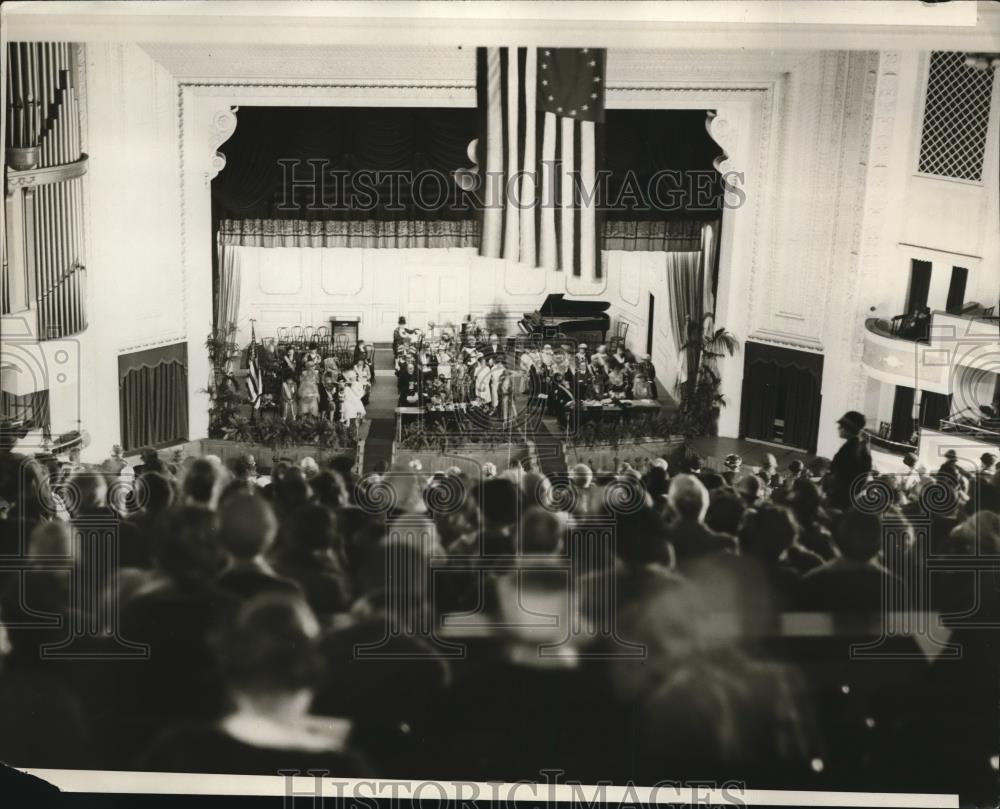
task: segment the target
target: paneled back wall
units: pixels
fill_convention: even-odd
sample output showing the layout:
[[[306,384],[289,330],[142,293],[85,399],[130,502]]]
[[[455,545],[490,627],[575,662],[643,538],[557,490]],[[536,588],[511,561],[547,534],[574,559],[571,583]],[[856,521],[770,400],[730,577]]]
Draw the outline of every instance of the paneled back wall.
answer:
[[[548,293],[561,292],[572,298],[593,298],[608,301],[613,333],[618,321],[629,324],[628,342],[635,353],[645,352],[649,293],[656,297],[653,359],[662,377],[676,373],[677,355],[670,332],[665,253],[612,251],[605,252],[605,280],[595,282],[510,262],[480,258],[473,249],[388,249],[235,247],[241,274],[240,314],[237,339],[242,343],[249,341],[251,316],[258,337],[276,336],[277,329],[284,326],[325,326],[332,316],[360,319],[360,335],[364,340],[389,341],[400,314],[406,316],[410,324],[424,326],[430,321],[459,324],[467,313],[480,318],[499,309],[507,315],[507,335],[518,334],[517,323],[524,312],[538,308]]]

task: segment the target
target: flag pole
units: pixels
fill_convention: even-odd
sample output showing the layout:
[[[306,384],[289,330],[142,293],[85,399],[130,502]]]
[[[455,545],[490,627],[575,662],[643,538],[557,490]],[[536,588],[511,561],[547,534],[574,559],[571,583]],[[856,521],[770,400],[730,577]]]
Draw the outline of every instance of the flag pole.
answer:
[[[256,364],[255,333],[255,318],[249,318],[251,325],[251,334],[250,355],[248,359],[248,369],[251,363]],[[257,416],[258,404],[260,397],[260,391],[258,390],[256,399],[251,402],[251,424],[257,425]]]

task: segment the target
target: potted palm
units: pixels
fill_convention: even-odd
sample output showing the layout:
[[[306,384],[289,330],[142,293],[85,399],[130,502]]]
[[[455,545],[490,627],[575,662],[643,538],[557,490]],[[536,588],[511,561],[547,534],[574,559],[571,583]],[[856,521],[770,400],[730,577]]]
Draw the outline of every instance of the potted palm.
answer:
[[[726,403],[721,390],[721,376],[718,370],[718,361],[726,356],[733,356],[740,347],[736,337],[724,328],[716,327],[713,313],[706,312],[699,319],[688,317],[685,342],[681,347],[687,362],[687,378],[681,384],[681,390],[678,426],[686,437],[716,435],[718,431],[718,419],[722,408]]]

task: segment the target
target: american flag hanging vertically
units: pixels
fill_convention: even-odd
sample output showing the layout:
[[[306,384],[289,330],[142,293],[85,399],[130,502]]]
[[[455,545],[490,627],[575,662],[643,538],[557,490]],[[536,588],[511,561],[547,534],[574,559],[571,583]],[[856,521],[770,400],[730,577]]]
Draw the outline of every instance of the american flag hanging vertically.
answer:
[[[254,328],[252,324],[251,339],[248,358],[248,367],[247,384],[249,400],[255,410],[259,408],[261,399],[262,387],[261,375],[257,357],[257,349]]]
[[[483,207],[480,256],[506,258],[550,269],[568,270],[582,276],[586,267],[598,279],[602,275],[598,241],[596,181],[598,169],[597,128],[604,120],[605,50],[581,48],[479,48],[477,82],[481,123],[478,166],[483,175],[481,184]]]

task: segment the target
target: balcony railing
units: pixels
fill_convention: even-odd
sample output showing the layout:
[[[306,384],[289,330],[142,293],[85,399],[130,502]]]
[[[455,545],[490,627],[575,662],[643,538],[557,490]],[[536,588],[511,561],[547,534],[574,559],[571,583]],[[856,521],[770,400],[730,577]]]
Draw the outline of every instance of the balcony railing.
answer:
[[[958,420],[941,420],[938,429],[942,432],[957,433],[981,440],[990,441],[1000,444],[1000,419],[992,419],[987,416],[977,420],[966,419]]]

